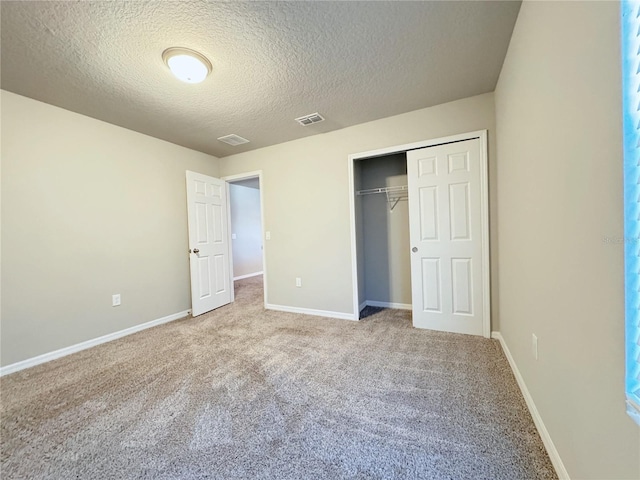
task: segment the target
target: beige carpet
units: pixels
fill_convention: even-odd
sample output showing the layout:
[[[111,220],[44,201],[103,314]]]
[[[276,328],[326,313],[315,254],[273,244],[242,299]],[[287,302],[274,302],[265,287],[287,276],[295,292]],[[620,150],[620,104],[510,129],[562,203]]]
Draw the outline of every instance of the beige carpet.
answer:
[[[351,322],[263,310],[261,276],[236,283],[236,302],[206,315],[174,322],[2,378],[1,383],[1,479],[124,479],[128,478],[195,479],[532,479],[556,477],[499,344],[492,340],[412,329],[409,312],[394,310],[369,310],[366,320]]]

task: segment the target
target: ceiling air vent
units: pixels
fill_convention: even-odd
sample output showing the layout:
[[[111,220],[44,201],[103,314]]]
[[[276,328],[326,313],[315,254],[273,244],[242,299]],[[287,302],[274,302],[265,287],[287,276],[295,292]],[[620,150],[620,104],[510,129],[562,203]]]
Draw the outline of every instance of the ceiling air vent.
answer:
[[[246,139],[235,134],[231,134],[229,135],[223,136],[216,139],[232,146],[237,146],[242,144],[249,143],[249,140]]]
[[[324,121],[325,120],[318,112],[300,117],[295,119],[295,121],[296,121],[303,126],[306,126]]]

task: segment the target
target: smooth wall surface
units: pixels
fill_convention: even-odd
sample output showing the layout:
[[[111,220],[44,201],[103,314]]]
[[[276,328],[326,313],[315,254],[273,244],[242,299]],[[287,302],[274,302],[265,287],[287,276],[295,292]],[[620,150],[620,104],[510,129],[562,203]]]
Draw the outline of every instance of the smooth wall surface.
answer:
[[[406,196],[396,204],[392,212],[386,194],[362,195],[362,205],[363,225],[362,232],[364,252],[363,260],[364,266],[365,298],[370,301],[410,304],[412,299],[411,286],[409,223],[408,202]],[[406,153],[398,154],[357,161],[361,164],[362,180],[362,189],[367,189],[407,185],[407,172]]]
[[[349,201],[348,155],[414,142],[484,129],[489,130],[490,196],[491,213],[495,211],[495,196],[493,190],[495,183],[494,158],[495,132],[494,101],[493,94],[489,93],[449,103],[293,141],[220,159],[221,176],[263,170],[263,192],[266,230],[271,232],[271,239],[265,243],[268,290],[268,303],[273,304],[346,313],[353,313],[353,296]],[[492,282],[497,282],[497,244],[495,215],[492,215]],[[497,289],[495,285],[492,292],[493,318],[493,329],[497,329]],[[302,277],[303,287],[295,288],[295,277]]]
[[[235,237],[232,241],[233,265],[233,276],[237,277],[262,272],[262,234],[260,200],[260,189],[229,183],[230,195],[231,230]]]
[[[640,429],[625,413],[624,378],[623,243],[607,243],[606,237],[623,237],[623,182],[619,2],[523,2],[495,95],[498,133],[498,192],[500,263],[500,328],[571,479],[640,479]],[[532,354],[532,333],[538,336],[539,359],[535,361]]]
[[[185,170],[191,170],[214,176],[218,175],[218,160],[213,157],[2,90],[2,282],[1,365],[6,365],[189,309],[190,299],[185,181]],[[122,306],[112,307],[112,294],[121,294]]]

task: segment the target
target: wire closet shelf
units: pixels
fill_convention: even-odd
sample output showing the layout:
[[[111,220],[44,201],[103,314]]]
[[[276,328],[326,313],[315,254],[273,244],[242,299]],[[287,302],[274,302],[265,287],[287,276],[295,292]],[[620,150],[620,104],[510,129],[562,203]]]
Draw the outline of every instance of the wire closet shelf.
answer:
[[[408,197],[408,189],[407,185],[402,185],[404,186],[385,187],[361,190],[357,191],[356,195],[360,196],[362,195],[381,194],[385,194],[391,211],[393,211],[395,207],[400,200],[406,200]]]

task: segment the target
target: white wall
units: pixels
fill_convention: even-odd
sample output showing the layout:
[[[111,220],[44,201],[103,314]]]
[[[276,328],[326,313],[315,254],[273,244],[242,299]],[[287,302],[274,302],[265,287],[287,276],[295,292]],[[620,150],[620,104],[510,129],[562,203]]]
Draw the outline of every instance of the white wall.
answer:
[[[229,183],[230,193],[231,230],[235,237],[232,241],[233,263],[233,276],[237,277],[262,272],[262,235],[260,201],[260,189]]]
[[[228,175],[257,170],[263,170],[263,193],[265,217],[265,230],[270,231],[272,239],[265,244],[269,304],[283,305],[353,314],[353,298],[349,201],[348,155],[376,149],[483,129],[489,129],[490,189],[494,187],[494,106],[493,93],[478,96],[313,136],[220,159],[221,175]],[[497,251],[492,247],[492,274],[497,275]],[[302,277],[303,288],[295,288],[295,277]],[[495,209],[495,195],[491,189],[492,214]],[[497,311],[497,289],[493,290],[493,302]],[[492,242],[496,237],[497,229],[492,225]]]
[[[572,479],[640,479],[640,428],[625,414],[624,379],[624,340],[623,245],[604,244],[603,237],[623,237],[623,195],[620,33],[619,2],[523,2],[495,95],[498,133],[498,202],[500,263],[500,329],[530,391],[545,424]],[[532,359],[531,336],[535,333],[539,339],[539,360]]]
[[[218,160],[214,157],[4,91],[1,95],[2,173],[2,315],[1,364],[6,365],[165,316],[190,309],[190,299],[185,182],[185,169],[212,175],[218,175]],[[111,307],[111,294],[122,294],[122,306]]]

